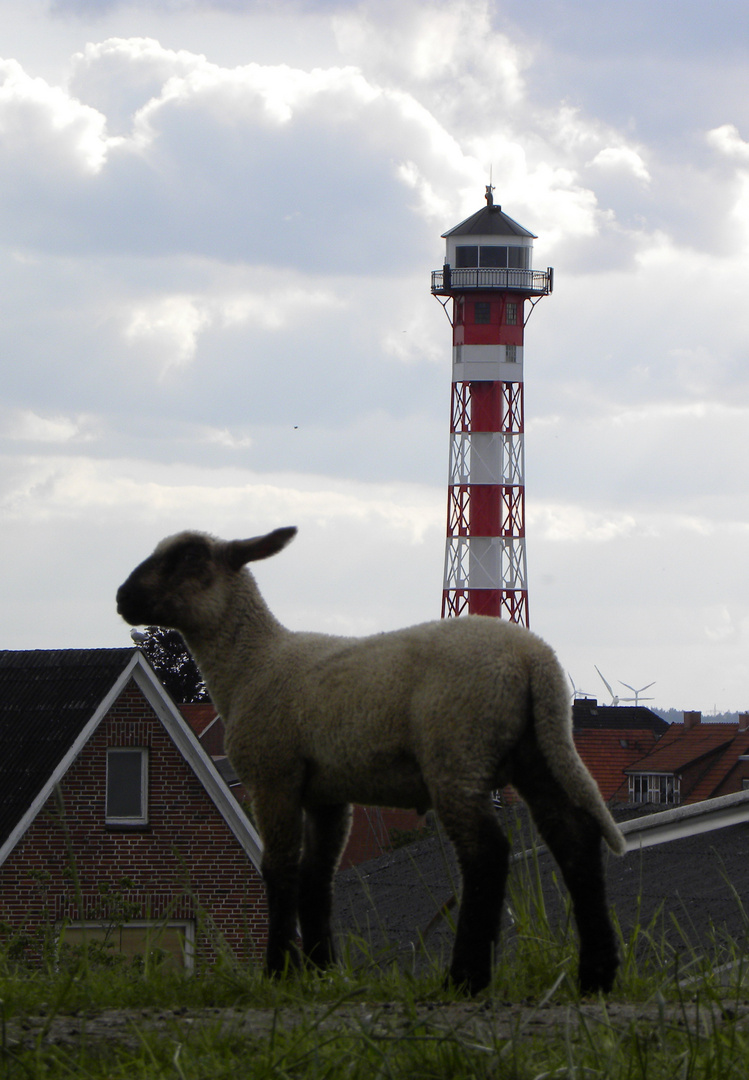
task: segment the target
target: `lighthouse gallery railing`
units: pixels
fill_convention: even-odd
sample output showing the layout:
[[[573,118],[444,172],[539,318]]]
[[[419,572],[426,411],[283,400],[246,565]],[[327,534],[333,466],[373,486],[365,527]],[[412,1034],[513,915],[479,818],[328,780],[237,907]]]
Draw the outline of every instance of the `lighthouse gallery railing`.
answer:
[[[551,270],[543,271],[527,269],[501,268],[446,268],[442,270],[432,271],[431,293],[448,293],[453,290],[474,289],[517,289],[531,294],[548,295],[553,289],[553,274]]]

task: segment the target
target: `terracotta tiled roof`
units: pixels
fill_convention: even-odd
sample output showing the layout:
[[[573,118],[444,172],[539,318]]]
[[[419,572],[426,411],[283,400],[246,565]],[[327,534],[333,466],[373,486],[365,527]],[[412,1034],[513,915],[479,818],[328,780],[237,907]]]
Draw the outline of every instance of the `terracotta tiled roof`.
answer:
[[[738,731],[737,725],[728,723],[702,724],[687,730],[682,723],[674,723],[658,742],[653,751],[635,763],[629,771],[656,773],[670,773],[684,769],[688,765],[695,763],[707,755],[713,755],[727,747],[737,735]]]
[[[729,723],[701,723],[691,728],[677,723],[672,725],[651,752],[627,768],[628,773],[680,774],[689,769],[689,785],[686,790],[682,782],[681,802],[692,803],[726,793],[726,782],[742,756],[749,754],[749,731],[739,731],[738,725]],[[739,790],[742,777],[737,776],[736,783]]]
[[[626,769],[649,752],[656,743],[656,734],[651,728],[618,730],[609,729],[583,728],[574,731],[574,742],[580,756],[596,780],[604,800],[609,801],[619,793],[619,799],[627,800],[627,783]]]
[[[696,802],[713,797],[718,794],[720,788],[736,765],[740,757],[749,753],[749,732],[742,732],[736,734],[733,740],[709,766],[701,778],[694,786],[685,801]]]
[[[196,736],[200,738],[207,728],[215,719],[217,715],[214,705],[210,702],[199,702],[197,703],[184,703],[179,705],[178,708]]]

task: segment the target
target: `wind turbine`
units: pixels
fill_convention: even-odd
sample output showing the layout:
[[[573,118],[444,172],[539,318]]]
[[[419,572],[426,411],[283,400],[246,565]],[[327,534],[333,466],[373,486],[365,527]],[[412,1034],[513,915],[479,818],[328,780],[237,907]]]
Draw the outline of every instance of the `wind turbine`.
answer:
[[[570,673],[568,671],[568,677],[572,686],[572,699],[573,701],[582,699],[583,700],[594,698],[594,695],[582,690],[578,691]]]
[[[627,702],[632,701],[635,699],[623,698],[615,694],[611,686],[599,670],[595,664],[595,668],[610,694],[611,694],[611,706],[617,706],[622,702]]]
[[[654,681],[638,690],[621,680],[618,681],[623,685],[635,693],[634,703],[636,707],[638,705],[640,700],[655,700],[651,697],[641,698],[642,692],[656,683]],[[629,701],[633,699],[625,699]]]

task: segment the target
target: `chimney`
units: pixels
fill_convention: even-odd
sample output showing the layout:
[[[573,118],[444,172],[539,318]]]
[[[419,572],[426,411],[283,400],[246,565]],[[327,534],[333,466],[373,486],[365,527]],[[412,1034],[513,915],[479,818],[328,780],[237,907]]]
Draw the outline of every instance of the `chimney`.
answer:
[[[749,713],[740,713],[738,717],[738,730],[740,733],[749,730]]]
[[[701,711],[684,711],[684,730],[687,731],[701,724]]]

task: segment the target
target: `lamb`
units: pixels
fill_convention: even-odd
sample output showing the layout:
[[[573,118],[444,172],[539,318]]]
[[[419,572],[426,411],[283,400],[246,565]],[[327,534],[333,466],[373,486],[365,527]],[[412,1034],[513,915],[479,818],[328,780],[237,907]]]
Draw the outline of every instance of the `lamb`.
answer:
[[[509,862],[509,846],[494,809],[491,793],[511,782],[528,804],[539,831],[557,861],[572,899],[579,936],[579,984],[584,993],[610,990],[618,964],[615,938],[606,904],[601,839],[620,854],[625,842],[576,750],[571,737],[571,712],[565,678],[553,651],[528,629],[498,619],[476,616],[434,622],[360,639],[289,631],[269,611],[246,564],[272,556],[285,547],[297,531],[290,526],[247,540],[223,541],[200,532],[184,532],[163,540],[117,591],[117,610],[130,625],[160,625],[180,630],[201,671],[225,724],[227,754],[250,794],[264,848],[262,862],[269,917],[266,968],[271,976],[302,963],[294,944],[300,926],[304,958],[322,969],[335,961],[331,921],[333,878],[349,832],[352,803],[436,811],[456,851],[462,876],[462,894],[448,981],[474,995],[489,984]]]

